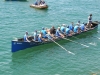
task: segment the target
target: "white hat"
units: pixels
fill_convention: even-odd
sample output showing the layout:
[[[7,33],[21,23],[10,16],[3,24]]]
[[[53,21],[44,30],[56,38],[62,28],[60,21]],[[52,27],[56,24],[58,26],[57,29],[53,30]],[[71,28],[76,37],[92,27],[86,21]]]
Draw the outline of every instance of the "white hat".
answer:
[[[57,28],[60,29],[60,27]]]

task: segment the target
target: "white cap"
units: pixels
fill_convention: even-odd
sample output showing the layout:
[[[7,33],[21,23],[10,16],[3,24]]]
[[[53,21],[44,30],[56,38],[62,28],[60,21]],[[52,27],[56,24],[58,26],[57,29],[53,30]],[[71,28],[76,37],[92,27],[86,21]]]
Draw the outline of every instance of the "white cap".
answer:
[[[60,29],[60,27],[57,28]]]

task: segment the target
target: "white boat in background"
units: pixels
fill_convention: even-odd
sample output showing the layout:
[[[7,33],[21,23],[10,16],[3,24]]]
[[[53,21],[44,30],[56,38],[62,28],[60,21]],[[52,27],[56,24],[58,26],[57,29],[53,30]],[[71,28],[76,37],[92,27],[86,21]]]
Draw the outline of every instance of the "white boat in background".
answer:
[[[30,7],[40,9],[44,9],[48,8],[48,5],[44,4],[40,5],[37,5],[31,4]]]

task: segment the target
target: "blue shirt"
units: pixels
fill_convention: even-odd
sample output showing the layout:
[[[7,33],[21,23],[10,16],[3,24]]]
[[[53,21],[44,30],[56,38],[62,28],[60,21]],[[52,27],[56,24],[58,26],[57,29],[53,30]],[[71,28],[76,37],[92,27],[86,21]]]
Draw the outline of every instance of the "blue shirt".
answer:
[[[60,29],[63,34],[65,31],[65,27],[63,26],[62,25]]]
[[[82,24],[81,23],[80,28],[83,32],[85,28],[85,26],[86,25]]]
[[[57,28],[56,32],[56,36],[59,37],[60,36],[60,32]]]
[[[74,28],[74,32],[77,33],[78,31],[78,26],[75,26]]]
[[[43,34],[43,38],[47,38],[46,34],[47,34],[46,30],[41,30],[42,34]]]
[[[24,42],[28,42],[27,41],[26,38],[27,40],[27,35],[25,33],[24,38]]]
[[[70,34],[70,29],[68,28],[66,28],[66,33],[67,35]]]
[[[42,42],[42,40],[39,36],[38,38],[38,42]]]
[[[74,28],[72,24],[70,26],[69,24],[69,29],[72,30],[74,29],[72,28]]]
[[[36,31],[35,33],[34,31],[33,37],[34,35],[34,41],[37,41],[38,36]]]

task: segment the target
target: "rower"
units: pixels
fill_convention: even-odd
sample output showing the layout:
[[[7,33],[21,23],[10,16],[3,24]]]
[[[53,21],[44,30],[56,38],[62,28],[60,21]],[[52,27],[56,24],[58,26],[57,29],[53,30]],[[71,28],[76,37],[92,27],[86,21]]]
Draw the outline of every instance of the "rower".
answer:
[[[55,27],[53,25],[50,30],[50,33],[52,37],[56,39],[55,35],[56,31]]]
[[[30,42],[28,39],[28,32],[26,30],[24,37],[24,42]]]
[[[65,24],[64,24],[60,27],[61,33],[63,33],[64,35],[65,29]]]
[[[54,35],[56,32],[56,30],[54,26],[52,26],[50,30],[50,34]]]
[[[65,30],[65,34],[68,36],[72,36],[72,34],[71,31],[73,31],[69,29],[69,28],[68,26]]]
[[[41,33],[44,35],[41,37],[46,38],[48,37],[46,35],[47,33],[44,27],[43,27],[41,31]]]
[[[38,36],[37,31],[36,29],[33,34],[34,39],[33,40],[33,41],[37,41],[38,40]]]
[[[58,29],[56,31],[56,36],[59,38],[64,38],[65,36],[61,33],[60,28],[59,26]]]
[[[50,29],[46,29],[47,31],[46,37],[47,36],[48,37],[48,41],[51,41],[49,40],[53,39],[53,37],[50,32]]]
[[[43,34],[40,32],[38,36],[38,42],[43,42],[43,37],[42,39]]]
[[[74,33],[80,33],[80,29],[78,25],[80,24],[77,23],[75,27],[74,25]]]
[[[78,26],[80,26],[80,20],[77,22]]]
[[[80,23],[80,27],[81,31],[86,31],[86,28],[83,22],[81,25]]]
[[[74,23],[73,22],[68,26],[69,28],[69,29],[73,31],[74,27],[73,28]]]

